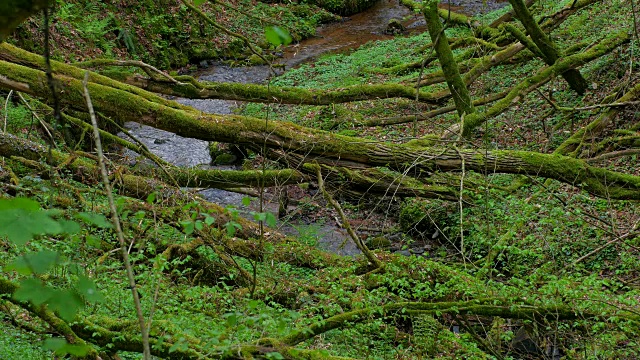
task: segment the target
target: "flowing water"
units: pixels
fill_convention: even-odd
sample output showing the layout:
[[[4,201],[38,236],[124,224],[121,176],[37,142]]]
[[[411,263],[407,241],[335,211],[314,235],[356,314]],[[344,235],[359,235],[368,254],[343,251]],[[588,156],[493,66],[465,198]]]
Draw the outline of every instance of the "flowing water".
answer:
[[[395,0],[381,0],[369,10],[344,19],[340,22],[324,25],[318,29],[317,36],[287,47],[280,62],[290,68],[314,59],[323,54],[350,51],[370,41],[390,39],[394,36],[384,33],[391,18],[400,20],[410,35],[426,31],[426,25],[423,17],[419,14],[415,14]],[[184,138],[172,133],[135,123],[127,123],[126,127],[130,133],[146,145],[155,154],[176,166],[213,168],[208,150],[208,142],[196,139]],[[279,230],[295,236],[315,237],[321,247],[338,254],[353,255],[360,253],[352,241],[344,241],[348,235],[340,228],[330,225],[314,225],[310,228],[304,225],[286,225]],[[231,67],[219,64],[215,64],[195,74],[200,80],[218,82],[263,83],[270,73],[266,66],[245,67]],[[450,0],[441,2],[446,9],[449,5],[453,11],[471,14],[487,12],[504,6],[504,0]],[[180,103],[191,106],[203,112],[215,114],[231,114],[238,105],[235,101],[175,99]],[[201,196],[222,206],[233,206],[244,211],[245,216],[249,210],[242,205],[243,195],[218,189],[208,189],[200,191]],[[266,211],[277,212],[277,204],[267,204]],[[124,153],[134,159],[135,153]],[[234,167],[223,167],[223,169],[231,169]]]

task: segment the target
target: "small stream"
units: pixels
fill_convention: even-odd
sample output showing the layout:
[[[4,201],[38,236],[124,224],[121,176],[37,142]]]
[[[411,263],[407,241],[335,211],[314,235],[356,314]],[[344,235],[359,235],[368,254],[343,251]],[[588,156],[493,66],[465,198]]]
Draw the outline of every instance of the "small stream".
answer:
[[[370,41],[392,39],[394,36],[384,33],[390,19],[399,19],[407,30],[407,34],[414,34],[426,31],[426,24],[421,14],[415,14],[395,0],[381,0],[369,10],[344,19],[340,22],[324,25],[318,28],[317,36],[286,48],[280,62],[290,68],[315,59],[322,54],[348,51]],[[224,169],[233,169],[232,165],[224,167],[210,165],[212,160],[208,150],[208,142],[196,139],[184,138],[175,134],[136,123],[132,122],[125,124],[129,132],[147,146],[152,152],[168,162],[178,166]],[[288,224],[281,226],[280,231],[295,236],[315,237],[320,247],[341,255],[355,255],[360,252],[351,241],[345,241],[347,234],[340,228],[328,224],[308,226],[303,224],[293,225]],[[202,81],[251,83],[261,83],[266,81],[270,70],[265,66],[243,67],[234,67],[218,64],[214,64],[194,74]],[[484,13],[504,6],[505,0],[487,0],[485,5],[482,0],[450,0],[442,3],[449,3],[452,10],[469,14]],[[190,106],[207,113],[218,114],[231,114],[239,105],[236,101],[176,99],[179,103]],[[218,189],[206,189],[198,193],[206,199],[222,206],[234,206],[247,216],[249,210],[241,204],[245,195]],[[266,211],[277,212],[277,204],[266,204]],[[136,153],[124,151],[126,156],[135,159]]]

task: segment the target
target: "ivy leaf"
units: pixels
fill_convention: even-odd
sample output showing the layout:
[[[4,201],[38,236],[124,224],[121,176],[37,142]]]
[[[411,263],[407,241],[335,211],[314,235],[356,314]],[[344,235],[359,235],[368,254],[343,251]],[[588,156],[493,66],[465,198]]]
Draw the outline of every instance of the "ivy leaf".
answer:
[[[288,31],[277,26],[271,26],[265,28],[265,37],[269,43],[275,46],[283,45],[287,45],[291,43],[292,38]]]

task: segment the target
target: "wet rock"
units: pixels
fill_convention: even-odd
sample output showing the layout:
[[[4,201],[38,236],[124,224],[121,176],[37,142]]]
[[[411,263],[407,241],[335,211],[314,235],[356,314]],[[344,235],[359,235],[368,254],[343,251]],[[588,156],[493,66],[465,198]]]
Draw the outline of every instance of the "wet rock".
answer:
[[[196,139],[182,137],[178,135],[151,127],[133,122],[129,122],[124,125],[131,135],[146,145],[150,151],[164,160],[177,166],[190,167],[211,163],[211,160],[208,150],[208,142]],[[129,150],[125,150],[124,155],[132,159],[138,158],[139,154]],[[127,138],[122,132],[119,136]]]
[[[390,19],[385,30],[385,33],[391,35],[395,35],[403,33],[406,30],[404,25],[403,25],[399,19],[398,19],[392,18],[394,19]]]
[[[405,256],[410,256],[413,254],[408,250],[401,250],[397,252],[399,254]]]
[[[368,240],[366,244],[369,249],[389,249],[391,246],[391,241],[383,236],[379,236]]]

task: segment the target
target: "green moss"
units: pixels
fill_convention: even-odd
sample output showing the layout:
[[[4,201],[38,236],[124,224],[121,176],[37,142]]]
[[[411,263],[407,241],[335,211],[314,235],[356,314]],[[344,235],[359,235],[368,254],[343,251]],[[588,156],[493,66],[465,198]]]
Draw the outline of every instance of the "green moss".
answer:
[[[450,203],[436,200],[424,200],[415,198],[405,200],[401,207],[399,218],[399,222],[401,229],[405,232],[418,237],[429,238],[438,233],[444,231],[450,226],[451,220],[448,213],[451,208]]]
[[[368,240],[366,244],[368,248],[373,249],[371,250],[380,249],[387,249],[391,247],[391,241],[386,238],[383,236],[378,236]]]
[[[344,16],[349,16],[367,9],[374,5],[378,0],[308,0],[309,3],[316,5],[326,10],[339,15]]]
[[[224,153],[217,156],[214,160],[214,164],[219,165],[229,165],[234,163],[237,159],[237,157],[231,154]]]

